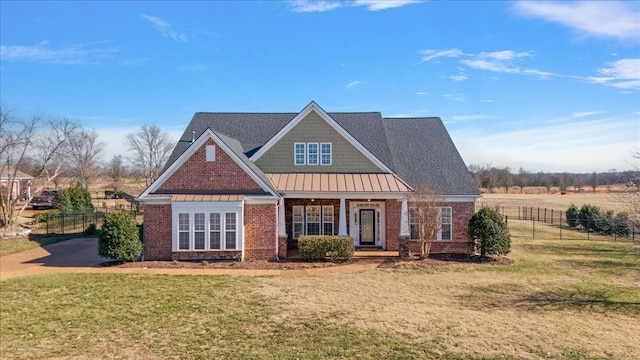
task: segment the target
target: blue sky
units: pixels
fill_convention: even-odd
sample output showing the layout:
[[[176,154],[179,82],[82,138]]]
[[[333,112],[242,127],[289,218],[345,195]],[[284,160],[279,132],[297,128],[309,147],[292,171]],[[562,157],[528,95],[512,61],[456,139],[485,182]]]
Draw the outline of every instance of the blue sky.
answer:
[[[611,169],[626,170],[635,166],[630,153],[640,145],[640,1],[613,2],[389,1],[286,1],[94,2],[0,1],[0,102],[21,116],[46,115],[72,118],[97,131],[108,145],[105,160],[116,154],[127,155],[123,137],[145,124],[157,124],[177,139],[195,112],[298,112],[313,100],[329,112],[380,111],[384,117],[441,117],[467,164],[483,163],[538,171],[603,172]]]

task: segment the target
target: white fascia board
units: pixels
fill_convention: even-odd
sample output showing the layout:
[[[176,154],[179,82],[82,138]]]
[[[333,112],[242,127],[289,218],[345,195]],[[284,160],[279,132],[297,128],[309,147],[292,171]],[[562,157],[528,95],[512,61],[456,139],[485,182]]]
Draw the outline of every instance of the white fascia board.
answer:
[[[268,192],[274,196],[278,196],[271,187],[250,168],[208,127],[171,165],[168,169],[141,194],[139,198],[143,198],[155,191],[179,168],[186,163],[186,162],[199,148],[205,144],[206,140],[211,139],[229,156],[264,190]]]
[[[354,199],[361,199],[365,200],[372,199],[402,199],[407,197],[409,193],[389,192],[372,192],[368,193],[338,192],[284,192],[282,194],[284,198],[309,199],[335,199],[339,198]]]
[[[454,203],[465,202],[475,202],[482,196],[476,195],[444,195],[442,196],[435,196],[437,202],[443,202]],[[408,199],[410,200],[420,198],[420,196],[415,196],[409,195]],[[422,197],[433,199],[435,197],[427,195]]]
[[[245,204],[275,204],[279,203],[280,197],[274,197],[268,196],[270,197],[262,196],[245,196],[244,198]]]
[[[171,204],[172,197],[170,196],[141,196],[137,198],[134,199],[139,202],[140,202],[144,205],[164,205]]]
[[[276,143],[312,111],[314,111],[333,128],[356,148],[381,170],[387,173],[395,173],[380,160],[358,141],[330,116],[318,105],[313,101],[308,105],[272,138],[255,153],[250,159],[254,162],[256,161]]]

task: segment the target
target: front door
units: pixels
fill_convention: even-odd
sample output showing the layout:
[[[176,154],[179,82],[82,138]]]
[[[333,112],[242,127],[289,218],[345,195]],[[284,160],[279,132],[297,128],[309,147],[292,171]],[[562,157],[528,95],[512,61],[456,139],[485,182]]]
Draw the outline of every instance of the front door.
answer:
[[[360,227],[360,245],[375,245],[375,210],[362,209],[359,211]]]

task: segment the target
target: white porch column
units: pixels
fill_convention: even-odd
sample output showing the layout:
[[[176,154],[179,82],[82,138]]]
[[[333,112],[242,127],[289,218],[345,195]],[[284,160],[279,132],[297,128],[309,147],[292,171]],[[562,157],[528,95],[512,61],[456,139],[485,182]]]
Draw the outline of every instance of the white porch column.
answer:
[[[345,198],[340,198],[339,219],[339,236],[348,236],[347,231],[347,226],[346,221],[347,223],[346,208],[346,203]]]
[[[401,211],[400,228],[400,237],[410,237],[409,215],[408,206],[408,202],[406,198],[402,199]]]
[[[281,237],[287,237],[286,230],[285,209],[285,202],[283,197],[279,199],[278,214],[278,236]]]

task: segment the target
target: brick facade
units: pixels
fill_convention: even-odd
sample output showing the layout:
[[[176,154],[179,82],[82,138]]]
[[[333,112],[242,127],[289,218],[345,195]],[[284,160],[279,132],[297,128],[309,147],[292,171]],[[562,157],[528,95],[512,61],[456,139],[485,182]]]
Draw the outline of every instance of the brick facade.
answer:
[[[385,200],[385,212],[386,222],[385,226],[386,230],[385,234],[386,238],[386,246],[388,251],[399,251],[400,222],[401,224],[401,201],[392,199]]]
[[[245,260],[274,260],[276,256],[277,245],[276,242],[278,234],[277,223],[277,204],[247,204],[244,208],[245,246]]]
[[[469,253],[468,240],[467,241],[468,223],[475,211],[475,202],[453,202],[446,205],[452,207],[452,228],[453,232],[451,241],[433,241],[431,249],[431,253]],[[411,251],[414,253],[420,253],[420,244],[415,241],[411,241]]]
[[[188,160],[179,168],[160,186],[159,190],[166,193],[173,191],[182,192],[186,190],[201,191],[209,191],[216,190],[220,191],[239,190],[243,190],[249,193],[262,192],[261,187],[228,155],[212,140],[208,138],[207,142],[194,152]],[[206,162],[206,145],[212,145],[216,147],[216,160],[212,162]]]
[[[172,214],[170,205],[145,205],[144,210],[144,228],[143,230],[144,248],[143,252],[145,260],[172,260]]]

